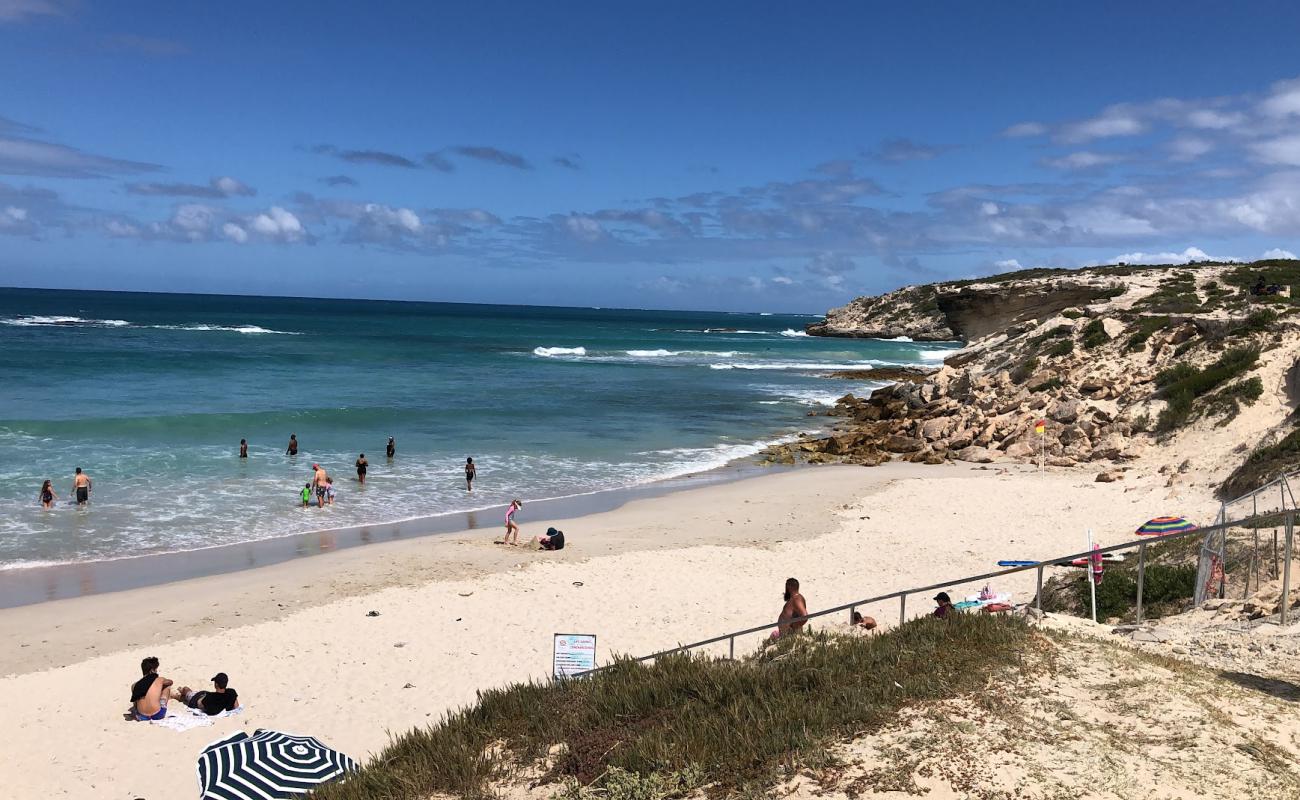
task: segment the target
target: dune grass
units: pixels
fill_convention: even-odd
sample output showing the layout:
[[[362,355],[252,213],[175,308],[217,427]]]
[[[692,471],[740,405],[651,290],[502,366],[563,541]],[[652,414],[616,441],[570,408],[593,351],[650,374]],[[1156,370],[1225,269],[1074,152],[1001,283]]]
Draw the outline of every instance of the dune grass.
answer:
[[[494,782],[509,781],[520,769],[542,765],[541,779],[574,796],[611,779],[674,787],[669,796],[708,784],[715,791],[760,789],[773,784],[792,769],[824,760],[827,745],[880,728],[910,704],[947,699],[979,690],[996,672],[1020,668],[1031,643],[1028,625],[1016,618],[964,615],[951,621],[923,618],[875,636],[848,636],[819,633],[790,637],[738,662],[683,655],[662,658],[650,666],[625,662],[588,678],[557,682],[533,682],[482,692],[476,704],[452,713],[437,725],[404,733],[353,777],[315,792],[317,800],[424,800],[435,793],[470,798],[487,797]]]

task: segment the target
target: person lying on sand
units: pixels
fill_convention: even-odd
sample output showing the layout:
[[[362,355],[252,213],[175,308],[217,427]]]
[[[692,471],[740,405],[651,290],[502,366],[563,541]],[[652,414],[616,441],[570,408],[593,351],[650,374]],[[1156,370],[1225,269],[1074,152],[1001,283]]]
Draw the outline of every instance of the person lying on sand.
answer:
[[[808,615],[806,602],[800,591],[800,585],[798,579],[790,578],[786,580],[784,596],[785,603],[778,619],[778,628],[773,638],[799,632],[806,625],[807,621],[798,618]],[[793,619],[797,621],[787,622]]]
[[[851,625],[867,630],[874,630],[877,626],[875,619],[869,616],[864,616],[862,613],[854,611],[851,618]]]
[[[539,546],[539,549],[551,551],[564,549],[565,544],[564,533],[553,527],[547,528],[546,535],[534,537],[530,542],[530,546],[535,545]]]
[[[173,697],[183,702],[190,708],[202,711],[211,717],[240,707],[237,691],[228,686],[228,676],[223,672],[219,672],[211,680],[215,689],[211,691],[202,690],[196,691],[188,687],[182,687],[178,690],[173,690]]]
[[[131,686],[131,711],[136,721],[162,720],[166,715],[167,705],[169,695],[167,690],[173,685],[173,681],[162,677],[158,674],[159,660],[155,657],[147,657],[140,662],[143,677]]]

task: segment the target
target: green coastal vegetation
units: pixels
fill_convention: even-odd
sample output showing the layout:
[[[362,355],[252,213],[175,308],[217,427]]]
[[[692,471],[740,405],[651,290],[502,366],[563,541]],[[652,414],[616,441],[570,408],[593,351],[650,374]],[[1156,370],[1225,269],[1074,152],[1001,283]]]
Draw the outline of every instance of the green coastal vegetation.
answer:
[[[825,766],[834,759],[827,748],[892,723],[903,708],[922,702],[938,702],[977,692],[996,673],[1028,668],[1032,633],[1023,619],[1000,615],[962,615],[946,621],[927,616],[873,636],[816,632],[784,638],[754,654],[734,661],[691,655],[667,656],[650,665],[623,661],[588,678],[524,683],[481,692],[475,704],[451,713],[438,724],[401,734],[356,775],[317,790],[311,797],[323,800],[423,800],[435,794],[474,798],[492,797],[493,786],[524,779],[554,786],[554,797],[573,799],[645,800],[680,796],[699,789],[711,796],[756,796],[801,770]]]

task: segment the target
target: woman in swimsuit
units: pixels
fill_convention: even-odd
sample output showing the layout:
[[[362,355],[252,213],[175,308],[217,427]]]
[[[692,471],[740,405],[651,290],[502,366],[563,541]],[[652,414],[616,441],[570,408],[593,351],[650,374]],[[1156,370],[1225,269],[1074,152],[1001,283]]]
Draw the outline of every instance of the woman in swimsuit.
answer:
[[[39,494],[39,500],[43,508],[49,509],[54,507],[55,495],[52,486],[52,481],[48,479],[44,481]]]
[[[471,457],[467,457],[465,468],[465,477],[467,485],[467,491],[472,492],[472,483],[476,476],[476,468]]]
[[[518,545],[519,528],[513,519],[516,512],[521,509],[523,505],[522,501],[518,499],[513,499],[509,507],[505,519],[506,533],[501,543],[504,544]]]
[[[363,452],[361,453],[355,464],[359,483],[363,484],[365,483],[368,466],[368,462]]]

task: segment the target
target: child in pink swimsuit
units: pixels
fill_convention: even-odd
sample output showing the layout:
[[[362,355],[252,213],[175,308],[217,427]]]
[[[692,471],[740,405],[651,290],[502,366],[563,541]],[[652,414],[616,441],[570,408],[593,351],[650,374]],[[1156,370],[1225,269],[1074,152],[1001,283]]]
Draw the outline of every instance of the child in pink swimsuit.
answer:
[[[522,501],[518,499],[513,499],[506,513],[505,520],[506,533],[501,543],[505,544],[518,545],[519,528],[514,519],[516,512],[523,507]]]

